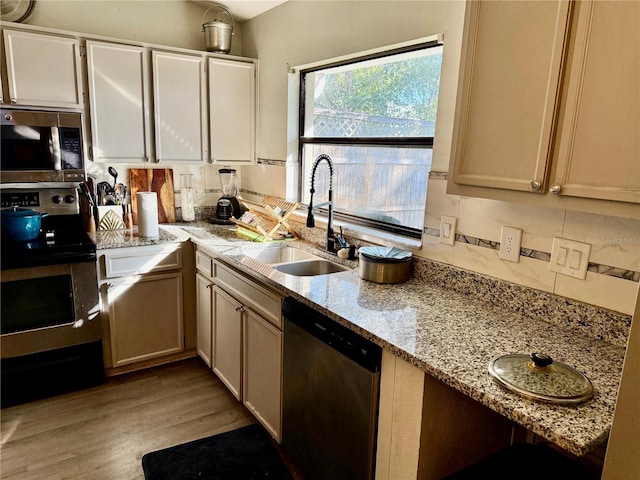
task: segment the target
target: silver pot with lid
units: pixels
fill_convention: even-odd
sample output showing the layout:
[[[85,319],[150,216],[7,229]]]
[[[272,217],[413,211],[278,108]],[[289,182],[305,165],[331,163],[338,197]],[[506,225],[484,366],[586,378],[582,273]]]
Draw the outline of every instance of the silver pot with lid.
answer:
[[[556,362],[548,355],[541,353],[532,353],[531,355],[515,354],[496,357],[489,364],[489,373],[496,382],[509,390],[531,399],[554,404],[575,404],[584,402],[593,396],[594,390],[592,383],[586,376],[572,367],[560,362]]]
[[[204,12],[201,22],[205,37],[206,51],[212,52],[228,54],[231,49],[232,34],[234,35],[235,22],[231,14],[227,8],[219,4],[215,4]],[[216,18],[212,21],[204,22],[205,15],[212,9],[220,9],[228,18],[230,24],[220,19]]]
[[[412,260],[412,253],[395,247],[368,246],[370,247],[361,247],[359,251],[359,274],[362,279],[377,283],[400,283],[405,282],[409,279]]]

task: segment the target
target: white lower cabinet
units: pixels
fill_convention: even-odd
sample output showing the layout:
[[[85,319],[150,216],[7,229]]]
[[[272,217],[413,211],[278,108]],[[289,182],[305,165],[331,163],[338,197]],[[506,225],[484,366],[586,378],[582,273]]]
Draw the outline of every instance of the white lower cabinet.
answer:
[[[212,291],[213,283],[206,277],[199,273],[196,276],[196,302],[197,306],[196,315],[196,342],[198,354],[210,368],[212,365],[212,337],[211,333],[212,323]]]
[[[242,400],[242,331],[243,305],[217,286],[213,286],[213,370],[238,400]]]
[[[281,393],[283,332],[261,317],[250,310],[246,310],[243,326],[244,333],[243,338],[243,400],[244,404],[272,434],[280,442],[281,422]]]
[[[200,251],[196,251],[197,283],[198,338],[197,342],[199,354],[237,399],[241,401],[279,443],[281,434],[282,360],[283,340],[281,310],[282,297],[260,284]]]
[[[98,265],[102,319],[107,331],[105,335],[105,366],[110,369],[177,354],[185,350],[182,255],[180,243],[166,246],[119,248],[98,251]]]
[[[112,360],[115,367],[183,351],[182,306],[182,274],[178,272],[173,273],[137,276],[111,282],[103,288],[103,297],[108,309]]]

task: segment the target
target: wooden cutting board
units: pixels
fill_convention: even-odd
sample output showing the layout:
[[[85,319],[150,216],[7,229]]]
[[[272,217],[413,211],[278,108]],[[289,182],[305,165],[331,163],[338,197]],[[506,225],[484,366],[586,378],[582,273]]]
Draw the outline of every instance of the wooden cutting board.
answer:
[[[176,221],[175,208],[175,203],[173,173],[172,169],[135,169],[130,169],[130,179],[131,199],[133,215],[133,222],[137,225],[137,204],[136,193],[139,191],[156,192],[158,199],[158,223],[172,223]]]

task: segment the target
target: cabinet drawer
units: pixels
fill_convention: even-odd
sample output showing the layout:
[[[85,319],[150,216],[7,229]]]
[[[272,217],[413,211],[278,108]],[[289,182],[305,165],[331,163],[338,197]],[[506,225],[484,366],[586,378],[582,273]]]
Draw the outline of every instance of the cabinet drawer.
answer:
[[[170,270],[182,268],[182,260],[181,249],[179,245],[173,244],[168,246],[135,247],[109,250],[102,255],[104,258],[104,274],[105,278],[111,278]]]
[[[214,262],[214,282],[222,287],[237,299],[268,320],[278,328],[282,329],[281,310],[281,297],[271,292],[259,285],[217,262]]]
[[[211,257],[204,253],[200,251],[196,251],[195,258],[195,263],[197,271],[210,278],[214,277],[213,276],[213,261]]]

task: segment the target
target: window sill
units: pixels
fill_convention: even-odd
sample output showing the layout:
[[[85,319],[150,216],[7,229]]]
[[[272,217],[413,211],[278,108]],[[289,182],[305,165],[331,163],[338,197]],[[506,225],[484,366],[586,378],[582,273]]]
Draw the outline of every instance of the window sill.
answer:
[[[355,239],[374,244],[389,246],[394,246],[416,250],[422,247],[422,239],[408,237],[393,233],[383,231],[368,227],[334,219],[333,221],[334,231],[338,232],[341,225],[346,239]],[[288,218],[301,223],[306,224],[307,212],[306,208],[297,210]],[[326,229],[327,223],[327,219],[325,215],[320,212],[314,212],[314,217],[316,221],[316,228]]]

